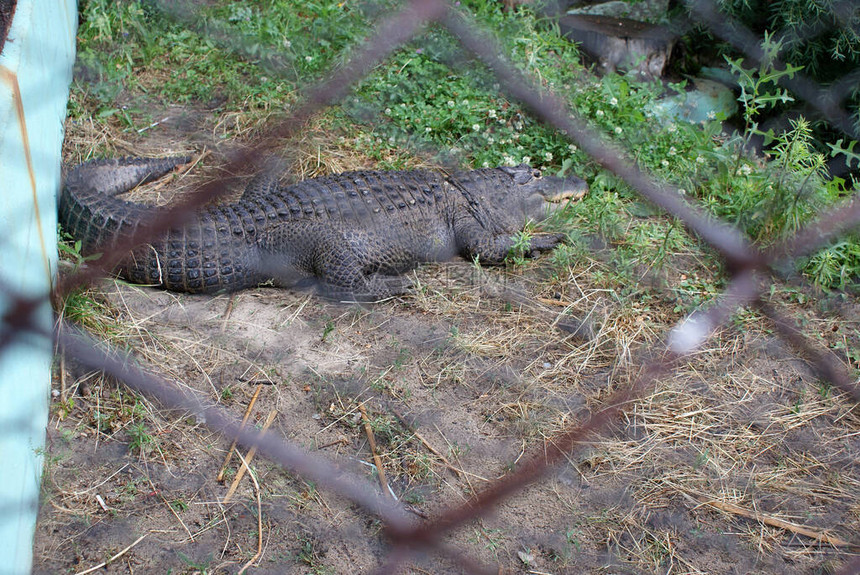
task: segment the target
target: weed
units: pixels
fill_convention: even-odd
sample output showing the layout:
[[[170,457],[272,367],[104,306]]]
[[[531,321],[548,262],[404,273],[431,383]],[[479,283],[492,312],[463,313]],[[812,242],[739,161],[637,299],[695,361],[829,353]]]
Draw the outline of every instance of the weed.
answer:
[[[433,458],[429,455],[425,453],[420,453],[413,450],[407,450],[403,457],[403,467],[407,474],[412,478],[419,481],[430,477],[432,473]]]
[[[396,370],[402,369],[411,359],[411,351],[406,347],[402,345],[396,339],[392,338],[389,344],[397,350],[397,354],[391,366]]]
[[[448,456],[455,459],[466,455],[471,451],[471,446],[467,444],[465,445],[461,445],[456,442],[452,442],[449,446],[448,452]]]
[[[408,504],[413,505],[420,505],[426,502],[426,495],[418,490],[411,490],[401,495],[401,501]]]
[[[530,245],[532,237],[532,232],[526,229],[516,233],[513,238],[513,243],[509,251],[508,260],[516,266],[520,266],[524,265],[530,253]]]
[[[121,497],[126,500],[133,501],[140,492],[140,485],[148,484],[145,478],[140,477],[129,481],[124,484],[121,491]]]
[[[52,405],[52,409],[56,414],[60,421],[64,420],[73,410],[75,406],[75,401],[73,397],[69,397],[64,400],[58,400]]]
[[[209,566],[212,562],[212,558],[208,557],[203,560],[197,560],[181,552],[177,552],[177,555],[182,562],[190,569],[198,571],[203,575],[205,575],[211,572]]]
[[[149,432],[146,427],[146,423],[138,422],[129,426],[127,432],[129,436],[129,451],[133,452],[136,451],[141,455],[156,444],[156,440]]]
[[[441,150],[451,163],[462,164],[465,158],[473,166],[513,165],[523,162],[539,166],[554,166],[571,157],[574,151],[566,140],[554,131],[534,122],[520,105],[499,95],[497,82],[486,69],[472,61],[462,61],[456,40],[444,31],[433,28],[418,40],[396,53],[387,65],[362,81],[357,92],[358,98],[347,105],[347,110],[355,119],[367,118],[369,113],[381,115],[386,121],[376,125],[370,138],[378,138],[392,147],[407,146],[413,149],[431,148]],[[522,69],[535,69],[538,61],[549,85],[572,85],[581,66],[576,51],[564,43],[554,31],[546,27],[531,11],[525,10],[516,16],[487,9],[485,3],[474,2],[469,5],[484,22],[504,31],[505,50]]]
[[[803,404],[803,400],[801,396],[793,403],[790,409],[792,414],[798,415],[802,412]]]
[[[322,333],[321,337],[321,341],[325,342],[329,336],[333,333],[335,329],[335,325],[332,319],[327,320]]]
[[[766,146],[774,139],[773,130],[763,132],[759,130],[757,118],[764,109],[791,102],[794,100],[788,91],[779,86],[779,80],[786,77],[791,78],[802,68],[789,64],[783,69],[777,69],[774,64],[781,50],[782,42],[773,40],[773,34],[765,32],[762,44],[763,51],[758,70],[745,68],[742,59],[725,58],[736,78],[741,91],[739,99],[743,106],[743,114],[745,122],[745,138],[754,134],[764,136]]]
[[[38,457],[43,459],[44,468],[48,471],[53,467],[68,457],[64,454],[53,454],[42,448],[34,448],[34,454]]]
[[[771,128],[766,131],[759,128],[758,117],[764,109],[790,102],[792,97],[776,83],[783,77],[791,77],[801,68],[790,65],[777,69],[774,64],[782,44],[766,34],[762,46],[764,57],[757,69],[746,68],[740,59],[726,58],[741,87],[740,101],[743,105],[745,127],[742,136],[727,139],[719,147],[708,146],[713,161],[712,178],[697,191],[707,206],[720,216],[737,225],[758,242],[768,244],[797,230],[825,206],[834,202],[847,193],[844,180],[828,177],[825,157],[814,140],[810,122],[801,116],[790,120],[790,128],[777,134]],[[860,274],[860,240],[855,236],[848,236],[820,251],[801,263],[805,273],[821,286],[844,288]],[[755,161],[747,157],[746,146],[752,136],[763,136],[765,145],[770,145],[765,161]],[[836,145],[830,145],[832,156],[841,153],[850,159],[853,143],[843,148],[841,139]]]
[[[300,563],[306,565],[310,570],[313,575],[326,575],[331,573],[330,569],[321,563],[324,553],[319,550],[319,544],[314,536],[307,534],[297,534],[296,538],[300,546],[299,550],[296,554],[296,560]]]
[[[82,241],[74,239],[58,225],[58,236],[60,239],[57,246],[60,254],[65,260],[71,260],[72,264],[72,272],[78,272],[83,265],[87,262],[99,259],[103,255],[100,253],[96,253],[84,256],[82,252]]]
[[[76,288],[67,294],[57,305],[65,319],[107,340],[113,340],[118,333],[116,313],[103,300],[92,288]],[[82,241],[74,240],[60,229],[58,233],[61,239],[57,245],[59,253],[63,261],[71,263],[71,272],[75,273],[89,261],[100,258],[102,254],[91,254],[85,257],[82,253]]]
[[[494,557],[498,558],[498,554],[504,545],[504,532],[500,529],[488,529],[482,525],[473,529],[472,535],[468,538],[468,542],[476,545],[480,545],[491,552]]]

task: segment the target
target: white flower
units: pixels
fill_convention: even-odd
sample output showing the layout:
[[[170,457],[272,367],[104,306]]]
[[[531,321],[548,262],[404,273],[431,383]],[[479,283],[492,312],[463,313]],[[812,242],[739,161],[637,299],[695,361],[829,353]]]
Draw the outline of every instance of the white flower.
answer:
[[[685,195],[687,194],[687,191],[683,188],[679,188],[679,190],[678,190],[680,194]]]
[[[667,131],[670,133],[674,133],[677,129],[677,127],[674,123],[670,123],[667,127]]]
[[[428,133],[432,131],[432,128],[430,127],[426,127],[425,130],[426,133]]]
[[[570,153],[576,153],[578,149],[576,145],[572,144],[571,143],[568,147]]]
[[[311,62],[313,60],[313,56],[308,55],[304,57],[306,62]]]
[[[617,98],[613,97],[610,101],[610,105],[614,107],[617,106],[618,102]]]
[[[488,136],[487,139],[487,143],[490,144],[494,144],[495,142],[494,137],[492,136]]]
[[[496,112],[496,110],[492,109],[491,108],[488,112],[489,119],[490,118],[495,118],[497,117]]]
[[[283,43],[283,47],[289,49],[292,45],[290,40],[286,39],[284,39],[282,45]]]
[[[391,115],[392,113],[392,112],[391,108],[386,108],[384,112],[387,115]]]
[[[481,127],[478,123],[472,125],[472,130],[474,131],[478,131],[482,128]]]
[[[469,105],[469,101],[468,99],[464,99],[462,102],[463,107],[464,106],[468,106]]]
[[[513,157],[509,155],[504,155],[503,158],[503,163],[506,165],[514,165],[515,161]]]
[[[699,155],[698,157],[697,155],[696,162],[699,164],[703,164],[705,163],[705,159],[703,156]]]
[[[708,112],[707,117],[709,120],[713,120],[716,119],[716,112],[712,110]]]
[[[390,145],[394,145],[396,141],[395,138],[396,137],[391,136],[390,138],[389,136],[388,143]]]
[[[598,117],[602,117],[604,116],[604,112],[601,110],[597,110],[596,112],[596,116]]]
[[[668,151],[669,156],[670,155],[676,155],[677,151],[675,147],[673,146],[672,145]]]
[[[752,169],[749,165],[745,164],[740,167],[740,172],[744,175],[748,175],[752,173]]]
[[[616,133],[614,134],[620,135],[623,131],[621,127],[615,127],[614,132]]]
[[[488,161],[484,161],[482,164],[482,167],[487,168],[489,167],[489,163]]]
[[[553,154],[550,152],[546,152],[544,155],[545,160],[547,161],[551,161],[553,158]]]
[[[665,168],[666,168],[670,165],[669,164],[668,160],[663,159],[661,162],[661,166]]]
[[[455,106],[455,102],[451,100],[450,99],[447,103],[447,104],[449,108],[453,108]]]
[[[523,156],[522,161],[522,163],[527,164],[529,164],[531,160],[531,157],[527,156]]]

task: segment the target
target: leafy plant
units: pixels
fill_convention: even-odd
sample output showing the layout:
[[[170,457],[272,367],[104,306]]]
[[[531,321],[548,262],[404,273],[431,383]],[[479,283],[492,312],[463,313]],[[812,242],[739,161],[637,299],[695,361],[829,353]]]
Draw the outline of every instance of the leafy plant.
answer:
[[[856,3],[836,0],[717,0],[717,4],[721,13],[740,22],[754,33],[759,35],[770,31],[771,36],[780,38],[779,58],[789,66],[804,69],[807,76],[818,84],[835,89],[839,100],[846,103],[849,113],[853,116],[855,129],[860,126],[860,115],[857,110],[860,105],[860,84],[848,80],[860,69],[860,37],[857,33],[860,16]],[[817,139],[823,140],[830,139],[834,132],[821,123],[816,128]],[[711,38],[711,45],[728,52],[733,51],[731,47],[719,43]],[[704,32],[707,37],[708,33],[706,26]]]
[[[763,132],[759,130],[757,119],[764,109],[795,101],[787,90],[779,86],[779,80],[786,77],[791,79],[802,68],[789,64],[783,69],[776,69],[775,64],[782,46],[782,41],[774,41],[772,34],[765,32],[762,44],[763,55],[757,69],[745,68],[742,63],[744,59],[724,57],[736,77],[741,91],[739,99],[743,106],[742,110],[745,122],[745,135],[747,139],[753,134],[765,136],[764,146],[770,145],[774,138],[773,129]]]
[[[801,115],[789,120],[789,127],[781,132],[760,129],[759,120],[763,111],[792,101],[791,95],[777,84],[780,79],[794,76],[801,68],[790,65],[777,69],[775,64],[783,41],[775,41],[772,34],[766,33],[762,46],[765,56],[757,68],[747,68],[740,59],[725,58],[738,81],[745,125],[743,134],[725,138],[715,146],[716,133],[709,140],[701,139],[681,155],[688,158],[694,155],[700,165],[695,178],[688,179],[690,186],[712,212],[738,226],[754,240],[765,245],[795,232],[824,208],[848,194],[844,180],[829,177],[826,158],[815,138],[812,124]],[[821,286],[843,288],[854,282],[860,273],[860,245],[856,236],[847,236],[801,263],[804,273]],[[762,136],[768,152],[763,158],[751,157],[748,152],[750,139],[754,136]],[[830,145],[831,155],[844,154],[849,161],[858,159],[853,151],[854,142],[843,145],[842,139]],[[701,135],[708,133],[707,126]]]
[[[97,253],[86,256],[82,255],[82,241],[75,239],[58,226],[58,236],[60,239],[57,246],[60,255],[71,261],[73,266],[72,271],[77,272],[87,262],[99,259],[103,254]]]
[[[129,451],[137,451],[142,455],[147,449],[155,445],[156,441],[154,437],[149,432],[143,422],[138,422],[129,426],[128,433],[130,439],[129,446]]]

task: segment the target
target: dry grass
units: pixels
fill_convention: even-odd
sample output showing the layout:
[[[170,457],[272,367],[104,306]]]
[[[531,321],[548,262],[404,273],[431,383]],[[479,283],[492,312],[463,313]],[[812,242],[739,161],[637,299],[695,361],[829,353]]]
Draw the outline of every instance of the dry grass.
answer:
[[[305,294],[262,288],[227,297],[182,296],[107,282],[84,295],[99,302],[87,319],[110,342],[133,349],[138,362],[242,415],[257,383],[265,383],[249,421],[261,427],[267,413],[278,412],[271,431],[374,479],[381,465],[389,487],[421,521],[448,505],[459,505],[567,427],[587,419],[612,390],[630,382],[644,353],[653,350],[680,315],[669,297],[620,298],[600,258],[587,256],[565,268],[543,263],[507,270],[481,269],[464,262],[427,266],[414,273],[415,293],[405,298],[365,308],[334,305]],[[495,513],[448,536],[447,542],[508,570],[536,573],[633,571],[669,573],[796,572],[833,568],[848,551],[825,535],[855,543],[860,527],[860,471],[856,466],[860,420],[853,404],[824,387],[805,363],[772,337],[760,319],[748,314],[643,397],[627,406],[612,428],[571,454],[565,467],[501,505]],[[69,362],[62,394],[55,400],[43,506],[36,549],[42,571],[95,566],[135,543],[118,560],[137,572],[234,572],[251,562],[275,570],[304,569],[317,573],[369,571],[385,553],[377,524],[344,502],[262,460],[250,464],[254,480],[240,483],[233,502],[222,501],[238,466],[228,467],[225,486],[214,480],[229,445],[187,414],[168,411],[96,374],[79,372]],[[356,150],[355,138],[327,130],[325,118],[317,118],[297,140],[281,145],[291,179],[374,166],[368,155]],[[68,129],[67,158],[157,151],[143,135],[125,139],[118,127],[81,123]],[[159,204],[217,174],[219,153],[215,148],[198,169],[133,195]],[[831,330],[835,320],[809,305],[790,309],[805,315],[807,331],[830,343],[849,336],[855,320]],[[270,113],[213,119],[212,133],[252,139]],[[430,560],[415,571],[449,572],[451,565]],[[421,158],[388,158],[414,168],[427,165]],[[158,152],[187,152],[184,143],[172,143]],[[371,451],[360,405],[376,447]],[[817,540],[786,524],[822,535]]]
[[[358,405],[364,404],[390,488],[410,502],[418,517],[429,516],[438,505],[463,503],[469,494],[502,474],[531,447],[585,416],[585,409],[597,405],[609,386],[623,384],[627,367],[670,324],[654,320],[670,313],[643,314],[633,305],[619,306],[581,275],[575,279],[582,293],[575,306],[526,305],[486,294],[480,286],[453,286],[419,270],[423,288],[404,303],[363,310],[345,309],[291,294],[240,294],[223,339],[217,338],[227,303],[158,293],[158,312],[140,304],[151,295],[136,288],[119,288],[110,297],[120,314],[121,340],[133,342],[142,361],[240,411],[250,395],[246,381],[259,372],[276,384],[263,391],[257,413],[274,406],[294,419],[279,432],[373,470]],[[815,564],[826,550],[815,540],[754,518],[767,518],[850,541],[860,521],[856,499],[858,475],[844,460],[860,421],[849,403],[818,392],[816,379],[802,363],[776,345],[770,358],[760,352],[774,341],[762,330],[725,331],[678,373],[628,408],[616,428],[570,459],[570,469],[505,504],[484,528],[451,539],[481,558],[515,566],[530,556],[535,570],[545,572],[602,561],[606,548],[613,560],[639,570],[687,573],[723,572],[730,565],[778,564],[777,557],[801,566]],[[71,415],[54,425],[98,443],[127,443],[129,426],[142,422],[156,442],[133,453],[123,469],[161,467],[178,478],[186,511],[177,512],[168,498],[153,506],[128,508],[122,498],[106,499],[108,507],[150,520],[160,516],[186,534],[186,546],[195,544],[186,510],[212,500],[212,485],[199,495],[181,486],[183,474],[214,473],[225,447],[212,450],[213,436],[183,415],[171,417],[138,397],[132,400],[114,385],[98,379]],[[277,470],[266,466],[258,476],[266,515],[266,497],[287,497],[300,515],[316,517],[331,528],[341,504],[289,481],[284,485]],[[251,343],[261,330],[317,356],[352,357],[351,365],[311,363],[299,374],[284,374],[291,360],[260,356]],[[70,489],[57,469],[51,474],[53,519],[92,514],[92,488]],[[593,340],[583,342],[549,327],[576,313],[601,314]],[[92,414],[125,413],[131,400],[141,407],[109,428],[93,428]],[[217,520],[203,521],[207,533],[224,534],[236,508],[225,507]],[[539,507],[568,511],[539,522]],[[89,486],[116,480],[109,475],[86,479]],[[568,534],[568,542],[546,539],[551,531]],[[241,502],[253,493],[247,483],[237,494]],[[247,339],[241,333],[252,328],[259,332]],[[245,562],[253,555],[249,537]],[[304,342],[295,339],[295,330],[304,332]],[[737,557],[717,551],[732,547]]]

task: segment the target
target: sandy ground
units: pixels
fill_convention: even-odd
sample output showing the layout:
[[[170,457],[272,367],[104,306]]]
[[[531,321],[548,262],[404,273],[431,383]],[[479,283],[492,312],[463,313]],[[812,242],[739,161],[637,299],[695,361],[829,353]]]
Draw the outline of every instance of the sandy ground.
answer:
[[[620,304],[605,290],[589,287],[588,276],[576,271],[564,282],[532,284],[542,274],[540,265],[523,275],[493,269],[479,273],[466,262],[424,267],[415,274],[416,295],[364,307],[326,302],[310,294],[264,287],[229,296],[187,296],[106,281],[99,297],[118,315],[114,343],[133,347],[141,364],[178,384],[198,390],[240,418],[261,383],[251,421],[259,427],[274,412],[272,433],[359,474],[371,486],[378,481],[358,405],[366,408],[390,489],[419,524],[448,506],[462,505],[569,424],[586,419],[614,387],[628,383],[638,350],[659,341],[655,309]],[[629,406],[623,417],[542,480],[446,537],[448,545],[504,573],[827,573],[850,556],[848,550],[743,515],[732,506],[856,543],[860,526],[860,418],[849,402],[825,390],[807,365],[767,332],[760,320],[727,329],[672,377]],[[79,573],[126,551],[98,573],[237,573],[258,551],[257,490],[246,475],[230,503],[222,502],[238,466],[235,456],[223,484],[215,480],[229,443],[187,414],[166,410],[69,360],[64,365],[64,402],[55,397],[49,436],[43,499],[35,547],[36,573]],[[261,458],[252,463],[259,486],[263,533],[262,553],[248,573],[371,573],[390,553],[376,517]],[[433,554],[412,557],[407,573],[458,573],[463,568]],[[856,326],[857,314],[837,312],[842,327]],[[585,322],[591,337],[574,333]]]

